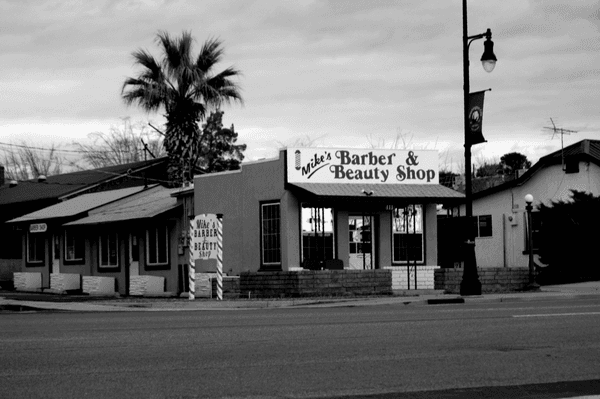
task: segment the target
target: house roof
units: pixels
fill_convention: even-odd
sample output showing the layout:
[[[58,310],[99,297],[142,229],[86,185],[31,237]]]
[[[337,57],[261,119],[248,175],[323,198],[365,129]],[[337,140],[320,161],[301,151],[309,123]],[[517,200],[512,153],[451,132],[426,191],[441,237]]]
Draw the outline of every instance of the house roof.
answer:
[[[89,212],[88,216],[78,220],[67,223],[64,226],[71,226],[101,224],[127,221],[132,220],[146,219],[154,217],[176,208],[178,205],[177,199],[171,195],[179,189],[169,189],[159,186],[157,186],[95,209]]]
[[[368,198],[394,198],[423,199],[435,201],[459,200],[464,200],[464,195],[454,190],[438,184],[337,184],[309,183],[290,183],[290,186],[294,186],[316,195],[327,197],[358,197],[365,198],[365,192],[373,192]]]
[[[507,182],[473,194],[473,198],[480,198],[513,187],[521,185],[532,177],[536,172],[545,167],[562,163],[563,159],[570,159],[574,158],[580,160],[587,160],[600,165],[600,140],[592,140],[586,139],[571,145],[540,158],[539,161],[518,178]]]
[[[76,216],[87,212],[93,209],[142,191],[144,187],[138,186],[136,187],[100,192],[82,195],[39,210],[8,221],[7,223],[14,223],[38,221],[52,219],[56,219]]]
[[[163,157],[146,161],[135,162],[131,163],[56,175],[47,177],[45,181],[41,182],[35,179],[19,182],[16,186],[12,187],[7,184],[0,186],[0,205],[39,200],[59,198],[68,194],[74,193],[80,190],[89,188],[95,185],[142,170],[151,166],[166,162],[167,158]]]

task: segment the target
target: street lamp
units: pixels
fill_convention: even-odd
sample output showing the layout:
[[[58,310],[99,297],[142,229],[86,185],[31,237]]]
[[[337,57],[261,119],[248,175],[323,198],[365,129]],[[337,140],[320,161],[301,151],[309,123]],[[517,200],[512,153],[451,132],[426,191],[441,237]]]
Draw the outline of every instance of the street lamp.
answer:
[[[467,239],[464,246],[464,267],[463,276],[460,288],[460,295],[481,295],[481,284],[478,276],[475,252],[475,238],[473,226],[472,189],[471,162],[471,151],[472,141],[470,136],[469,113],[469,93],[470,89],[469,80],[469,47],[472,42],[479,39],[485,38],[484,47],[484,52],[481,58],[482,65],[486,72],[490,72],[494,69],[497,59],[493,52],[492,34],[490,28],[484,33],[472,36],[468,36],[467,21],[467,0],[463,0],[462,4],[463,20],[463,69],[464,83],[463,87],[464,91],[464,135],[465,157],[465,175],[466,225]]]
[[[540,285],[536,283],[535,278],[535,271],[533,257],[533,240],[532,242],[533,234],[532,223],[533,197],[531,194],[527,194],[525,197],[527,217],[528,246],[529,259],[528,263],[529,269],[529,283],[526,290],[532,291],[536,291],[540,289]]]

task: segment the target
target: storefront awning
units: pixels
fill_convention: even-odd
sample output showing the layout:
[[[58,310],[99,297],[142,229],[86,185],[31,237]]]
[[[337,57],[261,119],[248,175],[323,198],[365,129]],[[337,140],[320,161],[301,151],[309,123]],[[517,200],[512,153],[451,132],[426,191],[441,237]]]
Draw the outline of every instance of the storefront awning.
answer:
[[[311,194],[322,197],[349,197],[372,198],[392,198],[416,200],[423,200],[427,202],[445,203],[446,202],[463,202],[465,198],[463,194],[439,184],[348,184],[303,183],[289,183],[289,186],[296,187]]]

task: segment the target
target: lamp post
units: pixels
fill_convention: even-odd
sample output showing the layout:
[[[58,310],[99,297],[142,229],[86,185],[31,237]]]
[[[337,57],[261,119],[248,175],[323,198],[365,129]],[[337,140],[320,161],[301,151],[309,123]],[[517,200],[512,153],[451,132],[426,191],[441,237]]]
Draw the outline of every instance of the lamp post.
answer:
[[[460,288],[460,295],[481,295],[481,284],[478,276],[475,252],[475,238],[473,226],[472,189],[471,162],[471,143],[469,117],[469,93],[470,89],[469,78],[469,47],[472,42],[479,39],[486,38],[484,45],[484,52],[481,58],[483,67],[486,72],[492,72],[495,66],[497,60],[493,52],[492,34],[490,28],[484,33],[471,36],[468,36],[467,21],[467,0],[462,0],[463,26],[463,69],[464,83],[463,87],[464,91],[464,135],[465,157],[465,175],[466,225],[467,239],[464,245],[464,267],[463,276]]]
[[[532,223],[533,197],[531,194],[527,194],[525,197],[527,217],[528,247],[528,252],[529,258],[528,262],[529,270],[529,283],[526,290],[532,291],[536,291],[540,289],[540,285],[536,283],[535,278],[535,271],[533,257],[533,240]]]

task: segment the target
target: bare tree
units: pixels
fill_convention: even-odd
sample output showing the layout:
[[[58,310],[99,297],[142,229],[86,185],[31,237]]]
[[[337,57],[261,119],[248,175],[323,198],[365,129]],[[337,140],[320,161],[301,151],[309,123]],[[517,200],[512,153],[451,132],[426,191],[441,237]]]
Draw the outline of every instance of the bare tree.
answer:
[[[0,149],[0,164],[4,165],[5,169],[5,178],[8,180],[29,180],[43,175],[46,176],[60,174],[66,161],[65,157],[59,154],[59,150],[53,142],[49,148],[41,148],[30,145],[26,141],[21,141],[20,144],[11,144]]]
[[[162,141],[163,137],[158,129],[146,122],[132,122],[129,117],[122,118],[122,124],[118,126],[111,126],[108,133],[100,132],[95,132],[88,134],[88,138],[93,142],[90,144],[83,144],[75,141],[73,144],[82,154],[82,159],[93,168],[97,168],[134,162],[142,161],[148,158],[158,158],[166,155]]]

